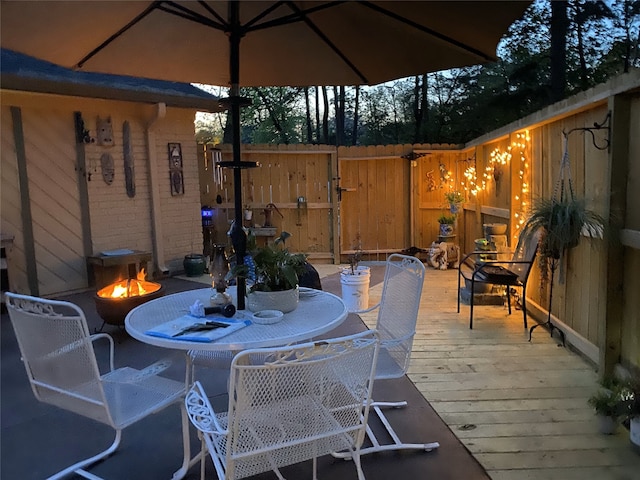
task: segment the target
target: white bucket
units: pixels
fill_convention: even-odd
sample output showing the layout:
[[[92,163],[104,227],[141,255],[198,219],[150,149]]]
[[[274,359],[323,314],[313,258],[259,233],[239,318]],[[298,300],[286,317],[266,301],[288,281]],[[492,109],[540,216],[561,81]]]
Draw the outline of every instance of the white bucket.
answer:
[[[342,298],[346,305],[349,312],[355,312],[367,309],[369,301],[370,268],[365,266],[359,266],[352,275],[350,267],[343,269],[340,276],[342,289]]]

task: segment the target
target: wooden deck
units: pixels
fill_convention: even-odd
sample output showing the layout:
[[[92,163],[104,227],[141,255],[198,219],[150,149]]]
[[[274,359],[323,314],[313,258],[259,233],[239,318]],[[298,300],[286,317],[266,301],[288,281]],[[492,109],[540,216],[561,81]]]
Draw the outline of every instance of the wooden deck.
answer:
[[[542,328],[535,329],[531,343],[524,329],[520,310],[508,315],[506,306],[476,306],[474,314],[474,330],[468,329],[469,307],[463,303],[460,314],[456,314],[457,270],[440,271],[428,268],[422,300],[409,377],[444,420],[495,480],[597,480],[631,480],[640,478],[640,456],[632,451],[627,430],[621,425],[617,435],[607,436],[598,433],[594,414],[586,399],[597,389],[597,375],[594,367],[568,348],[564,348]],[[370,291],[370,306],[378,301],[382,285],[376,285]],[[376,320],[372,313],[361,315],[369,325]]]

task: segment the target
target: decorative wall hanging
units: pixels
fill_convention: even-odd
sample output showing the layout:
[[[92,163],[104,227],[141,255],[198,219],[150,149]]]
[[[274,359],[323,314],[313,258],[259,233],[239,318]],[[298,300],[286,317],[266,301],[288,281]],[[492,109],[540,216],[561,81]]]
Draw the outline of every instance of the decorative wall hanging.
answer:
[[[183,171],[182,169],[183,165],[181,147],[181,143],[168,143],[168,152],[170,171],[170,187],[172,196],[183,195],[184,191]]]
[[[130,125],[128,121],[123,122],[123,147],[124,165],[125,183],[127,194],[130,198],[135,197],[135,174],[133,152],[131,144]]]
[[[76,137],[76,143],[80,144],[84,143],[85,144],[94,143],[95,139],[90,136],[89,130],[85,128],[84,120],[83,120],[81,112],[74,112],[74,117]]]
[[[427,192],[428,191],[429,192],[433,191],[437,189],[436,182],[434,175],[434,171],[432,170],[426,173]]]
[[[97,144],[103,146],[114,146],[113,131],[111,121],[111,117],[104,119],[97,117],[96,128]]]
[[[113,182],[115,173],[114,160],[110,153],[103,153],[100,158],[101,170],[102,175],[103,179],[107,185],[111,185]]]
[[[212,159],[212,171],[213,181],[219,189],[223,183],[223,170],[219,163],[222,161],[222,150],[216,148],[211,149]]]

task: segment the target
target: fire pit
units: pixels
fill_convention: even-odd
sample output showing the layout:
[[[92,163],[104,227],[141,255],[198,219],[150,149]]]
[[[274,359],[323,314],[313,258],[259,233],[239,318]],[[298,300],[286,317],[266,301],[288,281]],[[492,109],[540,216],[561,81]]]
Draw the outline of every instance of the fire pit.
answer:
[[[145,280],[145,271],[143,268],[138,274],[136,279],[127,279],[113,283],[97,291],[94,297],[97,311],[104,322],[113,325],[122,326],[126,316],[131,309],[148,301],[159,297],[164,294],[163,287],[161,284]]]

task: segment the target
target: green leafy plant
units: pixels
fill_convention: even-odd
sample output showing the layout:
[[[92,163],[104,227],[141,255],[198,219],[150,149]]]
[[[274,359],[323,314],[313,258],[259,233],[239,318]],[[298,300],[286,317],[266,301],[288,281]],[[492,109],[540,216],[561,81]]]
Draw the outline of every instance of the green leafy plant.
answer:
[[[600,382],[601,388],[588,399],[588,404],[594,409],[597,414],[610,417],[617,418],[623,415],[625,410],[624,394],[625,390],[625,386],[613,377],[607,377]]]
[[[438,218],[438,223],[443,224],[448,224],[452,225],[455,223],[456,217],[455,215],[448,215],[444,214],[439,217]]]
[[[624,406],[624,412],[627,418],[640,418],[640,377],[630,377],[624,384],[622,394]]]
[[[464,197],[463,193],[456,191],[453,191],[445,193],[445,198],[448,203],[451,204],[455,205],[456,204],[460,204],[464,202]]]
[[[552,199],[539,199],[535,201],[532,209],[522,229],[520,239],[525,240],[531,238],[538,230],[542,229],[543,234],[540,241],[540,254],[547,258],[559,259],[564,251],[577,246],[582,234],[590,238],[598,238],[603,235],[605,222],[601,216],[594,212],[586,209],[584,200],[567,198],[562,200]]]
[[[273,242],[261,247],[256,246],[256,240],[254,235],[249,235],[247,242],[247,251],[253,260],[255,282],[248,288],[248,293],[256,291],[281,291],[293,289],[298,285],[298,276],[304,273],[307,256],[302,253],[291,253],[285,247],[285,241],[292,235],[287,232],[283,232]],[[233,266],[229,273],[228,277],[248,277],[250,273],[250,266],[246,264]]]

